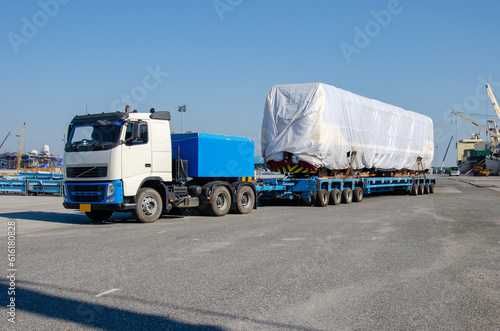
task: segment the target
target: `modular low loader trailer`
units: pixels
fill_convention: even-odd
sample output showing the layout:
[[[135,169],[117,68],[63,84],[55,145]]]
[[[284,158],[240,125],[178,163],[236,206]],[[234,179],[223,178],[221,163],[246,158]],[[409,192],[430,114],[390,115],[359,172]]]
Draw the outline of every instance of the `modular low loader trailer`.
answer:
[[[436,181],[435,177],[419,176],[368,177],[358,176],[360,177],[340,178],[311,176],[307,178],[296,178],[290,177],[278,178],[260,179],[255,182],[258,198],[261,205],[273,204],[280,200],[295,200],[308,204],[323,207],[330,205],[337,205],[341,203],[361,202],[364,196],[376,193],[388,193],[418,195],[434,193],[434,188]]]

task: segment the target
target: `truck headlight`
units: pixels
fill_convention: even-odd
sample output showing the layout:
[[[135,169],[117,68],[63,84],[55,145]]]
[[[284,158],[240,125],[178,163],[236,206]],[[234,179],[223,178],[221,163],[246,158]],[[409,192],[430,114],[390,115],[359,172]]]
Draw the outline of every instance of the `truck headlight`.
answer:
[[[115,194],[115,187],[114,183],[108,183],[107,190],[107,197],[111,196]]]

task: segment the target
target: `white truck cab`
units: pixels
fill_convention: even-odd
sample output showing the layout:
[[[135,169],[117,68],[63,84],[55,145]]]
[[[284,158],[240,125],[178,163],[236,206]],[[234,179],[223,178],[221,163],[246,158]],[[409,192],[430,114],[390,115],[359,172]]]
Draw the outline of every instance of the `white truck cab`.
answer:
[[[114,113],[75,116],[68,129],[68,137],[64,157],[64,207],[78,209],[87,213],[90,218],[98,220],[106,219],[116,210],[124,210],[131,209],[135,204],[130,197],[135,197],[138,189],[147,181],[153,179],[159,182],[172,182],[172,172],[169,112],[139,113],[125,113],[118,112]]]

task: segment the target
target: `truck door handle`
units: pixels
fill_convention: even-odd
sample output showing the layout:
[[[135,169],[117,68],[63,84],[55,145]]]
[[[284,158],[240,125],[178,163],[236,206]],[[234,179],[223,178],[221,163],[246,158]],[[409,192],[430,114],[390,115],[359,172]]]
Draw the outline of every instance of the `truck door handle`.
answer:
[[[150,168],[151,166],[151,164],[150,163],[146,163],[145,166],[145,167]]]

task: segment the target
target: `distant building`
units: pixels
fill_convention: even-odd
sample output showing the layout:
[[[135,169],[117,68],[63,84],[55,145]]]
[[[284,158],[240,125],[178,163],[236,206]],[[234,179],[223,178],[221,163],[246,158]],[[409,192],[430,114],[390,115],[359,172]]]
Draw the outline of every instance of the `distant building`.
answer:
[[[45,170],[52,171],[56,171],[62,169],[62,157],[50,154],[50,150],[48,145],[44,145],[41,154],[36,150],[32,150],[31,152],[22,154],[20,168],[26,170],[34,171]],[[0,169],[10,170],[17,169],[19,156],[18,152],[11,152],[7,151],[0,155]]]

